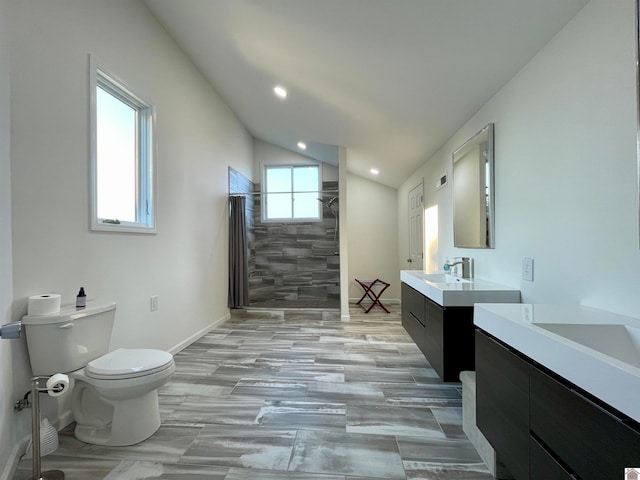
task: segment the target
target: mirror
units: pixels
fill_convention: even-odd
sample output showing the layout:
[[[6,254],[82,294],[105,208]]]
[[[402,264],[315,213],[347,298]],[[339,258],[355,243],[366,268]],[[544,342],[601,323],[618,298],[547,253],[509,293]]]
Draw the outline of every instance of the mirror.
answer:
[[[490,123],[453,153],[454,228],[454,246],[466,248],[494,248],[494,125]]]
[[[635,6],[635,18],[636,40],[635,48],[636,52],[636,91],[637,113],[636,143],[637,155],[636,162],[637,160],[637,173],[638,195],[638,218],[639,222],[638,226],[640,234],[640,64],[639,66],[640,58],[640,0],[637,0]]]

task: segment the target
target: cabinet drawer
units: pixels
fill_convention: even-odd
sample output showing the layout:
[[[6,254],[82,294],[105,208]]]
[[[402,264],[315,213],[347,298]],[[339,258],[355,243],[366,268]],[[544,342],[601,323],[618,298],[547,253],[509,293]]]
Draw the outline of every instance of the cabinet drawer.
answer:
[[[405,314],[412,313],[415,319],[420,322],[424,327],[425,323],[425,298],[422,294],[402,282],[401,289],[402,315],[404,320]]]
[[[438,374],[443,381],[458,381],[458,378],[448,378],[445,374],[445,344],[446,340],[444,336],[444,315],[443,308],[436,304],[428,298],[425,298],[425,317],[426,321],[425,330],[425,356],[433,368]]]
[[[424,355],[425,353],[425,327],[414,317],[413,313],[409,312],[407,316],[402,318],[402,325],[414,342],[418,347]]]
[[[530,471],[531,479],[558,480],[579,480],[579,477],[567,471],[552,455],[548,453],[544,447],[537,442],[535,438],[530,437]]]
[[[624,474],[624,467],[640,466],[640,433],[608,411],[539,369],[531,368],[531,431],[573,471],[583,480],[620,480]]]
[[[529,364],[505,347],[477,329],[475,337],[476,359],[476,406],[477,424],[479,428],[500,456],[507,468],[516,480],[529,480]]]
[[[419,348],[424,354],[425,350],[425,330],[424,307],[424,297],[412,288],[403,283],[401,287],[402,311],[402,324],[404,328]]]

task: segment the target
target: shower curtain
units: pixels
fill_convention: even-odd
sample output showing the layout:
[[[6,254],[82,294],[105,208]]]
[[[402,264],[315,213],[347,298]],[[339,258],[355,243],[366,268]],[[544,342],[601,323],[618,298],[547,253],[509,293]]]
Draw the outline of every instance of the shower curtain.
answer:
[[[246,215],[245,211],[246,203],[246,198],[243,196],[231,196],[229,199],[230,203],[229,218],[229,289],[228,304],[229,308],[240,308],[249,304],[248,275],[248,249]]]

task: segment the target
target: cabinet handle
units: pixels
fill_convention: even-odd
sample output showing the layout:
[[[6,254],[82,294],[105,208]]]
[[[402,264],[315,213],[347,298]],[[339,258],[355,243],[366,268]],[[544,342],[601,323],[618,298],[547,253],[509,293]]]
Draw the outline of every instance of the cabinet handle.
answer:
[[[602,412],[614,420],[621,423],[626,423],[628,421],[607,410],[602,407],[575,389],[571,389],[571,392],[598,410]]]
[[[411,316],[423,326],[426,326],[426,324],[417,317],[413,312],[409,312]]]

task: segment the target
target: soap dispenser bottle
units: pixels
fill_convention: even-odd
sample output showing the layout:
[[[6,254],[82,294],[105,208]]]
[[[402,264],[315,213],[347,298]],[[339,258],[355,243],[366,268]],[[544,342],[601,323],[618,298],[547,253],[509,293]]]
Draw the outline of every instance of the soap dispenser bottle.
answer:
[[[447,257],[443,266],[443,269],[446,274],[451,273],[451,263],[448,257]]]
[[[78,294],[76,298],[76,306],[77,308],[81,308],[86,307],[86,296],[85,292],[84,287],[81,287]]]

